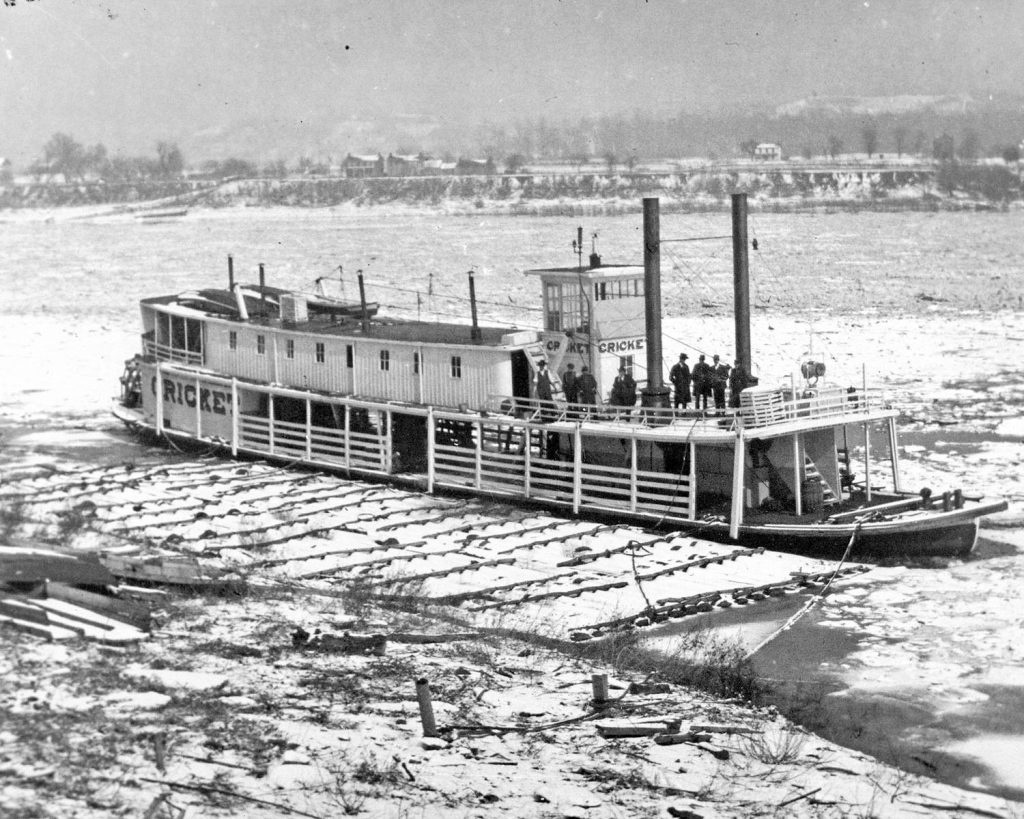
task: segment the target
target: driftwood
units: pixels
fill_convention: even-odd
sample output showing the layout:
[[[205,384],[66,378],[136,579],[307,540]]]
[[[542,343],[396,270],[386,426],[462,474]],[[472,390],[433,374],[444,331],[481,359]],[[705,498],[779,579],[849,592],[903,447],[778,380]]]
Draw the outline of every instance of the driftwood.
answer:
[[[695,744],[708,741],[712,738],[710,734],[691,731],[680,733],[665,733],[654,736],[654,742],[659,745],[673,745],[687,743]]]
[[[299,649],[319,651],[324,653],[365,654],[383,655],[386,650],[387,636],[379,634],[363,636],[350,634],[346,632],[341,635],[332,635],[316,632],[312,634],[299,627],[292,635],[292,646]]]
[[[307,817],[311,819],[320,819],[320,815],[308,813],[294,808],[288,805],[261,799],[227,789],[213,786],[197,785],[140,777],[139,781],[152,783],[172,788],[190,790],[206,794],[217,794],[235,798],[252,803],[279,809],[289,814]]]

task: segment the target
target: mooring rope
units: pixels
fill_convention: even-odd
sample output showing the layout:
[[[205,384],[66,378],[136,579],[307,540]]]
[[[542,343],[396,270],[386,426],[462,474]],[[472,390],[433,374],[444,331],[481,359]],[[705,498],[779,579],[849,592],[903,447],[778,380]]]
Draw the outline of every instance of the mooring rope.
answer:
[[[756,653],[781,634],[791,628],[820,601],[838,575],[849,556],[856,541],[863,522],[858,522],[853,532],[843,555],[829,579],[814,597],[813,597],[781,627],[769,635],[745,655],[745,659],[749,659]]]

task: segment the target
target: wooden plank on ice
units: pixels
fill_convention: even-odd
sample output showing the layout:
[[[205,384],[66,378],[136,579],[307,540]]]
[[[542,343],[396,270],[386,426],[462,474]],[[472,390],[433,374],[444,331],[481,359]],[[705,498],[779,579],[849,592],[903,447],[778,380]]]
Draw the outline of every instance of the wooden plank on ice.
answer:
[[[47,598],[74,604],[117,619],[146,631],[151,629],[151,612],[149,607],[142,603],[109,595],[97,594],[64,583],[48,582],[45,587],[45,594]]]
[[[82,557],[39,551],[13,551],[0,548],[0,582],[34,584],[49,580],[78,585],[102,587],[116,583],[114,577],[94,556]]]

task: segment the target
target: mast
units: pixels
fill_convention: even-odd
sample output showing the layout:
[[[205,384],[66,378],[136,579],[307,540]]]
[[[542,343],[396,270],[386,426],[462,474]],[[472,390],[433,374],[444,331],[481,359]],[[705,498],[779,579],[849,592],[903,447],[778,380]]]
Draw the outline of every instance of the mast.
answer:
[[[641,404],[645,407],[666,408],[670,406],[669,391],[664,385],[662,370],[662,340],[660,284],[660,214],[658,197],[643,198],[644,278],[646,343],[647,385],[641,392]]]
[[[752,375],[750,319],[749,292],[749,268],[747,244],[747,193],[733,193],[732,197],[732,219],[734,270],[734,309],[736,358],[748,377]]]

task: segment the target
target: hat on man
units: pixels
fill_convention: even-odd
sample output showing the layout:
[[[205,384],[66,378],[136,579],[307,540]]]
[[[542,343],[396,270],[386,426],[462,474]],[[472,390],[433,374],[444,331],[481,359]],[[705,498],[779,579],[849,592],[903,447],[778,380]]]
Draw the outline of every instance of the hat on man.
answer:
[[[680,357],[681,360],[685,360],[688,358],[687,354],[683,353],[681,353],[679,357]]]

